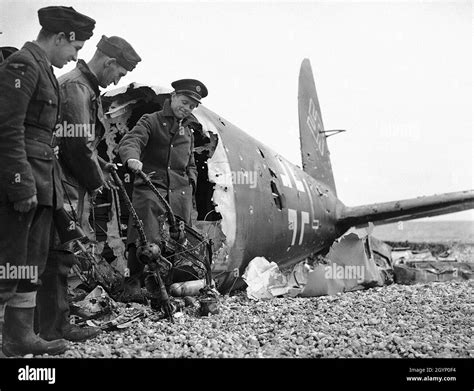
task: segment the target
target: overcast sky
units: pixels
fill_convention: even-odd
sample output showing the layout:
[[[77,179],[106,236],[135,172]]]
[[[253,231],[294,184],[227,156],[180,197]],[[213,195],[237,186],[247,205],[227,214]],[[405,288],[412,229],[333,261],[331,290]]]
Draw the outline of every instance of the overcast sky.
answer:
[[[37,9],[50,5],[67,5],[97,20],[94,34],[78,56],[88,61],[102,35],[119,35],[131,43],[143,59],[134,71],[121,80],[119,87],[132,82],[169,87],[172,81],[182,78],[198,78],[208,86],[209,96],[203,100],[204,105],[241,128],[296,164],[300,165],[297,101],[298,74],[302,59],[309,58],[313,68],[325,129],[347,129],[347,132],[331,137],[328,141],[339,199],[350,206],[474,188],[473,175],[472,24],[473,14],[471,1],[411,2],[392,1],[388,2],[215,2],[41,1],[0,1],[0,45],[21,47],[25,41],[35,39],[40,27],[37,18]],[[470,211],[434,218],[439,219],[474,219],[474,213]],[[75,66],[71,64],[55,73],[60,75]]]

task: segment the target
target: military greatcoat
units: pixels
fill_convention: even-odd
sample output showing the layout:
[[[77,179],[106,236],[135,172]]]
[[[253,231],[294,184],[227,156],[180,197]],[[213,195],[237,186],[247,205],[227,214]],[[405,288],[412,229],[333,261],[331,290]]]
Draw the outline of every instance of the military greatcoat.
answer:
[[[192,116],[183,120],[181,126],[172,111],[169,100],[166,100],[162,111],[143,115],[132,130],[124,136],[119,145],[119,154],[122,161],[126,163],[128,159],[138,159],[144,164],[142,170],[146,173],[154,172],[151,178],[152,182],[169,202],[174,213],[184,219],[187,223],[191,223],[192,200],[193,190],[192,181],[195,185],[197,178],[197,171],[194,159],[194,137],[190,127],[191,123],[196,121]],[[156,196],[147,186],[138,175],[134,182],[133,199],[133,204],[145,227],[145,233],[149,241],[159,242],[159,225],[157,217],[165,212]],[[138,236],[130,221],[128,237],[128,243],[134,243]]]

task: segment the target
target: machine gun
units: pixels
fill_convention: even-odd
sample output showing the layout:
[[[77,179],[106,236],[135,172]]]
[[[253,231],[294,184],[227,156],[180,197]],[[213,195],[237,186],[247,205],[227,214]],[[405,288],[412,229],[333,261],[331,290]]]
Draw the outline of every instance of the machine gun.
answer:
[[[170,236],[175,240],[182,244],[184,244],[186,240],[184,225],[182,221],[178,224],[177,220],[169,204],[154,185],[150,179],[150,176],[154,173],[146,174],[142,170],[138,170],[135,174],[141,177],[146,184],[152,191],[155,194],[166,211],[166,215],[170,226]]]
[[[154,185],[150,179],[153,173],[147,174],[140,170],[135,173],[143,179],[146,184],[156,196],[165,209],[170,228],[170,240],[166,241],[162,253],[166,253],[168,257],[173,259],[173,264],[178,263],[180,258],[185,254],[186,261],[204,270],[206,280],[207,288],[213,288],[211,267],[212,257],[212,241],[207,241],[201,234],[190,227],[181,219],[174,214],[170,205]],[[203,243],[206,245],[205,253],[199,253],[199,249]]]
[[[155,284],[158,288],[160,296],[162,310],[172,323],[174,322],[172,314],[173,310],[169,298],[167,291],[160,274],[160,263],[171,269],[171,263],[161,255],[160,247],[155,243],[151,243],[147,241],[142,222],[137,214],[127,193],[123,183],[117,173],[115,168],[111,168],[110,171],[112,177],[118,187],[124,198],[125,203],[132,217],[134,226],[137,230],[139,235],[137,250],[137,257],[139,261],[148,266],[149,275],[147,277],[148,284],[146,281],[147,288],[150,287],[152,292],[156,291],[153,286],[150,286],[150,281]]]

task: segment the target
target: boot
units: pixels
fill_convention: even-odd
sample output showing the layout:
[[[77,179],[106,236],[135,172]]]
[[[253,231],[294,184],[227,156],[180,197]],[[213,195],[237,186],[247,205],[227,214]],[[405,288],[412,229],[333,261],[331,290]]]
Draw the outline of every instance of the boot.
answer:
[[[3,331],[2,334],[3,341],[2,346],[2,351],[7,357],[16,356],[22,356],[27,354],[40,355],[44,354],[55,355],[63,353],[68,349],[68,342],[62,339],[47,342],[34,333],[33,328],[34,314],[35,308],[18,308],[6,306],[5,310]]]
[[[76,342],[82,342],[88,339],[94,338],[101,333],[101,329],[98,327],[89,327],[91,326],[80,327],[74,324],[68,323],[61,328],[61,332],[57,334],[60,335],[65,339],[69,341]],[[55,337],[55,335],[45,335],[44,338],[46,340],[53,340]]]
[[[130,245],[128,249],[128,258],[127,263],[130,273],[130,277],[125,277],[123,287],[123,292],[119,296],[118,300],[125,303],[134,302],[142,304],[146,304],[146,297],[141,288],[142,284],[144,266],[138,260],[136,256],[136,245]]]
[[[46,340],[50,341],[61,338],[75,342],[81,342],[96,336],[102,331],[97,327],[80,327],[70,323],[70,311],[67,290],[67,276],[72,265],[74,255],[54,250],[50,252],[47,267],[41,278],[42,284],[37,294],[37,301],[39,332],[41,337]]]
[[[123,291],[119,297],[119,301],[126,303],[133,302],[143,304],[147,304],[146,296],[143,292],[141,286],[141,282],[139,277],[133,276],[125,278],[123,286]]]

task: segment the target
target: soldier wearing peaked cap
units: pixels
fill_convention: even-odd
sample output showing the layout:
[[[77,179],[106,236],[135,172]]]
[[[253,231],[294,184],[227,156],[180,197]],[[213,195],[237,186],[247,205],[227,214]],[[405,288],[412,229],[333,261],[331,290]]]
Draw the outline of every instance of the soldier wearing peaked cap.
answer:
[[[81,226],[90,239],[94,239],[94,233],[89,223],[89,212],[92,207],[92,201],[103,186],[108,187],[109,174],[107,170],[111,166],[98,157],[97,147],[104,135],[103,113],[99,87],[105,88],[112,83],[117,84],[121,78],[134,69],[141,59],[130,44],[122,38],[115,36],[107,37],[103,35],[90,62],[79,60],[75,69],[59,77],[62,116],[56,134],[59,146],[59,160],[64,173],[65,209],[74,209]],[[52,249],[48,257],[51,261],[42,278],[42,285],[38,292],[38,303],[39,314],[44,313],[39,322],[40,334],[46,339],[62,338],[73,341],[82,341],[97,335],[100,329],[91,327],[80,327],[70,324],[67,296],[67,276],[72,265],[70,255],[59,249]],[[75,132],[69,132],[69,127],[76,130]],[[58,295],[51,295],[55,290]]]
[[[26,42],[22,49],[11,54],[0,66],[0,265],[4,268],[26,268],[41,278],[46,265],[51,233],[54,229],[53,212],[62,207],[63,199],[59,177],[59,166],[53,151],[53,134],[59,115],[60,100],[58,83],[51,66],[62,68],[67,62],[77,59],[77,53],[92,34],[95,21],[69,7],[46,7],[38,11],[39,21],[42,28],[36,41]],[[5,307],[2,348],[6,356],[33,354],[59,354],[66,350],[67,342],[62,339],[47,341],[34,334],[33,325],[38,280],[18,278],[0,278],[0,307]]]
[[[133,171],[141,169],[146,173],[156,172],[150,179],[168,201],[174,213],[182,218],[186,223],[191,224],[192,199],[197,181],[197,170],[195,164],[193,151],[194,147],[194,137],[190,125],[196,120],[191,114],[208,92],[204,84],[194,79],[182,79],[172,83],[174,91],[171,95],[171,100],[165,101],[162,111],[143,115],[132,130],[123,137],[119,145],[119,154],[122,161]],[[133,196],[133,204],[139,217],[143,222],[146,236],[149,241],[159,244],[160,240],[159,234],[160,226],[159,216],[164,214],[161,204],[157,201],[156,197],[139,176],[135,177]],[[127,241],[128,249],[128,267],[130,271],[130,278],[126,279],[124,301],[140,299],[140,286],[139,282],[143,269],[136,257],[136,247],[137,233],[133,226],[133,222],[130,218]]]
[[[171,83],[171,84],[175,91],[174,92],[175,95],[185,95],[193,99],[196,103],[201,103],[201,99],[208,95],[207,89],[204,84],[197,80],[191,79],[182,79]]]

